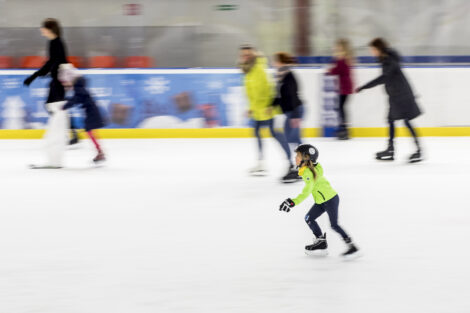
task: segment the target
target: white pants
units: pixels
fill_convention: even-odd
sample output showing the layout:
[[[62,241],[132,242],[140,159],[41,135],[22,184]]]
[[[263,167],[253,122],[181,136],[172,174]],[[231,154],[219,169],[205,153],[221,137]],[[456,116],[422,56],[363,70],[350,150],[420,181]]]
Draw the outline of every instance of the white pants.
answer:
[[[46,166],[62,167],[63,156],[68,142],[68,138],[69,120],[67,112],[62,109],[66,102],[64,101],[48,103],[48,110],[53,113],[49,118],[47,125],[45,134],[43,138],[46,155]]]

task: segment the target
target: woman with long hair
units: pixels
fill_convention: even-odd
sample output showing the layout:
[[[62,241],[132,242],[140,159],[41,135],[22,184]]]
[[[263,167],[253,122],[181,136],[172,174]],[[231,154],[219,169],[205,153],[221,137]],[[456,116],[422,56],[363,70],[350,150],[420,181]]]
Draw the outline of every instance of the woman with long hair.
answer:
[[[46,103],[50,103],[65,100],[65,90],[58,78],[58,70],[60,65],[67,63],[67,55],[66,48],[62,39],[61,36],[62,31],[58,20],[52,18],[48,18],[43,21],[40,29],[42,36],[49,39],[49,58],[41,68],[24,80],[24,85],[28,86],[39,76],[45,76],[50,73],[51,79],[49,93]],[[69,144],[74,144],[78,142],[78,136],[74,126],[73,119],[70,117],[72,136]]]
[[[347,126],[348,121],[345,110],[345,106],[349,96],[354,92],[352,77],[352,67],[354,62],[354,58],[350,44],[347,39],[339,39],[336,43],[334,53],[335,65],[328,70],[327,74],[338,76],[339,84],[339,104],[338,108],[340,121],[337,133],[338,139],[344,140],[349,139],[349,134]]]
[[[410,163],[418,162],[422,160],[422,152],[416,131],[411,124],[411,120],[419,116],[421,112],[417,104],[411,87],[401,69],[400,64],[400,56],[396,51],[390,48],[384,39],[380,38],[376,38],[369,43],[371,54],[377,58],[382,66],[382,75],[366,84],[361,87],[357,88],[356,93],[366,89],[371,88],[381,84],[385,84],[385,90],[389,97],[389,110],[388,114],[389,132],[389,140],[387,149],[376,154],[376,159],[381,160],[394,160],[394,148],[395,128],[394,121],[399,120],[403,120],[414,140],[417,150],[409,158]]]

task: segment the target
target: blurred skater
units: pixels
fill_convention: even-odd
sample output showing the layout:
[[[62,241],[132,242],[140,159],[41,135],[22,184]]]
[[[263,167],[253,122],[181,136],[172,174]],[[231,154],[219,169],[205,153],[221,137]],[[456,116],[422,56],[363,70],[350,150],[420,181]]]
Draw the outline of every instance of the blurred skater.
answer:
[[[99,163],[105,161],[105,156],[95,134],[94,130],[105,126],[105,124],[99,109],[95,103],[95,102],[86,88],[86,80],[72,64],[66,63],[68,64],[62,64],[59,69],[59,79],[63,86],[67,88],[73,89],[74,94],[66,103],[63,108],[63,111],[78,105],[84,110],[85,114],[84,127],[89,137],[92,141],[97,151],[97,155],[93,160],[94,163]]]
[[[300,126],[303,113],[303,106],[298,94],[298,86],[296,78],[290,67],[297,62],[290,54],[283,52],[279,52],[274,55],[273,64],[277,71],[276,74],[276,96],[272,104],[274,107],[279,105],[286,118],[284,126],[284,132],[288,143],[297,146],[301,144]]]
[[[357,88],[356,93],[366,89],[371,88],[381,84],[385,84],[385,89],[389,97],[389,111],[388,115],[389,131],[389,140],[387,149],[376,154],[376,159],[381,160],[394,160],[394,148],[395,128],[394,121],[399,120],[404,120],[405,125],[408,129],[413,137],[417,150],[409,158],[410,163],[422,161],[422,152],[417,133],[410,121],[419,116],[421,112],[417,104],[412,90],[407,80],[400,67],[400,56],[396,51],[388,47],[387,43],[381,38],[376,38],[370,42],[369,46],[372,54],[382,63],[382,75],[366,84],[361,87]]]
[[[24,85],[29,86],[38,76],[45,76],[50,73],[52,79],[50,83],[50,88],[46,104],[59,101],[63,101],[65,98],[65,91],[63,86],[58,79],[58,69],[60,65],[68,62],[66,48],[61,37],[61,28],[57,19],[49,18],[44,20],[40,29],[42,36],[49,39],[49,58],[45,64],[38,70],[24,80]],[[79,140],[77,132],[74,126],[72,117],[70,115],[70,124],[72,136],[69,144],[76,144]]]
[[[315,203],[306,215],[305,220],[315,236],[313,244],[305,246],[305,253],[309,255],[326,255],[328,246],[325,232],[324,234],[316,221],[325,211],[328,215],[332,229],[339,234],[347,245],[347,250],[341,255],[348,258],[355,256],[359,256],[358,249],[352,241],[352,239],[338,223],[338,217],[339,197],[337,193],[331,186],[327,179],[323,175],[323,167],[317,162],[319,153],[317,149],[313,146],[308,144],[302,144],[296,148],[296,163],[299,168],[299,173],[305,182],[305,186],[300,194],[296,198],[292,199],[288,198],[281,204],[279,210],[289,212],[290,209],[304,201],[309,195],[313,196]]]
[[[288,163],[288,169],[287,174],[281,179],[287,183],[289,176],[293,169],[291,154],[285,135],[274,130],[274,113],[271,105],[274,97],[274,89],[266,71],[267,62],[266,58],[258,55],[253,47],[249,46],[244,46],[240,48],[240,61],[239,65],[244,74],[244,83],[249,102],[249,111],[248,113],[254,122],[254,129],[258,144],[258,164],[249,172],[253,175],[264,175],[266,171],[264,164],[264,158],[262,141],[260,129],[265,127],[269,128],[271,134],[279,143],[285,152]]]
[[[328,70],[327,74],[338,76],[339,82],[339,108],[338,106],[340,121],[337,131],[337,138],[341,140],[345,140],[349,139],[348,122],[347,116],[345,108],[348,98],[354,91],[352,77],[353,55],[348,39],[339,39],[336,43],[334,53],[335,63],[333,67]]]

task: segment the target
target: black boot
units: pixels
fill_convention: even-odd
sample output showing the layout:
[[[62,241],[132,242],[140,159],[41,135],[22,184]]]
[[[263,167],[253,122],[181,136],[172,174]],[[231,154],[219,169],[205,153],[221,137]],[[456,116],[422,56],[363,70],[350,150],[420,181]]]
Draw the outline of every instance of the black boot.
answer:
[[[318,256],[327,255],[328,253],[327,249],[328,245],[326,239],[326,233],[321,236],[315,239],[313,243],[313,244],[305,246],[305,253],[308,255],[313,255]]]
[[[289,167],[286,175],[282,177],[281,181],[284,183],[290,183],[298,181],[298,180],[302,178],[298,175],[298,172],[292,164]]]
[[[414,163],[422,161],[422,159],[421,150],[419,149],[409,157],[409,163]]]
[[[347,125],[341,125],[338,130],[337,132],[337,136],[338,140],[348,140],[349,138],[348,130],[346,126]]]
[[[393,161],[394,159],[394,146],[392,142],[390,142],[387,149],[383,151],[379,152],[376,153],[376,159],[378,160],[382,160]]]
[[[74,145],[78,143],[79,142],[79,138],[76,130],[72,129],[71,131],[72,133],[72,137],[69,142],[69,145]]]
[[[359,256],[359,249],[355,246],[350,238],[346,238],[345,241],[346,245],[347,243],[348,248],[345,252],[340,255],[347,258],[349,258],[355,257]]]

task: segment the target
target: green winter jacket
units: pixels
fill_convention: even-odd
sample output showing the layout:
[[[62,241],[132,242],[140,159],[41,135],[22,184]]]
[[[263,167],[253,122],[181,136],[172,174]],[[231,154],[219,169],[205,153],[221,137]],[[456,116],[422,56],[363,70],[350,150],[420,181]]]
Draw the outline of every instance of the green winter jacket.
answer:
[[[331,186],[327,179],[323,175],[323,169],[319,163],[315,166],[316,176],[315,180],[311,170],[307,167],[301,167],[299,170],[299,174],[303,179],[305,183],[305,187],[302,191],[296,198],[292,199],[295,204],[298,205],[303,201],[311,194],[313,197],[316,204],[320,204],[325,202],[333,198],[337,193]]]
[[[269,113],[267,109],[270,108],[274,97],[274,87],[266,71],[267,67],[267,60],[263,57],[257,57],[254,65],[244,77],[244,84],[246,89],[246,93],[249,101],[249,108],[252,114],[252,118],[257,121],[261,121],[268,120],[273,118],[273,112]]]

